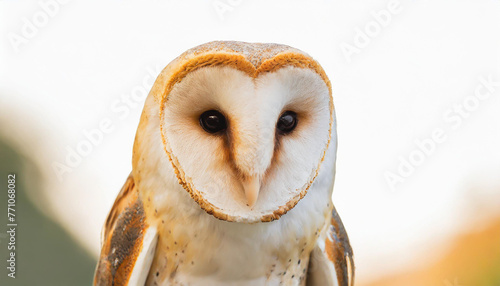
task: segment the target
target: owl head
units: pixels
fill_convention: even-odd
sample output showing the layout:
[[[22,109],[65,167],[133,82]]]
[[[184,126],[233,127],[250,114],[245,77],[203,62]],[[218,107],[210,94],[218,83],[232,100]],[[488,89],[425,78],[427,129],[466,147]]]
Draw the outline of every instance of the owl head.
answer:
[[[187,51],[169,64],[157,78],[146,102],[134,146],[134,177],[140,182],[148,171],[148,176],[168,177],[174,174],[178,182],[201,208],[217,218],[228,221],[247,222],[270,221],[278,219],[297,204],[307,193],[317,176],[332,140],[336,140],[333,105],[330,82],[321,66],[308,55],[296,49],[284,45],[236,42],[210,42]]]

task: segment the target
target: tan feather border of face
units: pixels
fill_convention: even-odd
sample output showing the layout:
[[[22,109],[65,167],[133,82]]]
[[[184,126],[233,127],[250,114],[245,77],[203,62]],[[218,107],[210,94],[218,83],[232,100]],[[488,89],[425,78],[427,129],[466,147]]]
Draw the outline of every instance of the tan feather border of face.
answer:
[[[202,197],[199,191],[195,189],[190,179],[187,179],[176,157],[172,155],[170,146],[167,139],[164,135],[164,109],[168,96],[175,84],[179,83],[187,74],[203,67],[224,66],[229,66],[246,73],[253,78],[257,78],[261,74],[275,71],[286,66],[291,66],[301,68],[310,69],[317,73],[324,81],[329,90],[330,98],[330,113],[329,138],[317,168],[314,170],[310,180],[297,195],[285,204],[269,214],[265,214],[260,217],[260,221],[265,222],[269,222],[278,219],[290,210],[306,195],[307,191],[317,176],[321,165],[325,157],[330,142],[333,122],[333,112],[334,108],[333,104],[331,84],[323,69],[315,60],[308,56],[297,52],[288,52],[279,53],[273,57],[264,61],[257,67],[252,64],[243,54],[229,51],[210,51],[205,53],[201,53],[183,62],[177,62],[183,60],[182,56],[166,67],[162,72],[155,83],[152,92],[156,92],[156,99],[160,106],[160,130],[165,151],[171,162],[179,182],[195,201],[208,213],[219,219],[232,222],[238,222],[243,221],[249,223],[253,223],[258,222],[258,218],[252,221],[247,220],[243,220],[237,216],[228,215]]]

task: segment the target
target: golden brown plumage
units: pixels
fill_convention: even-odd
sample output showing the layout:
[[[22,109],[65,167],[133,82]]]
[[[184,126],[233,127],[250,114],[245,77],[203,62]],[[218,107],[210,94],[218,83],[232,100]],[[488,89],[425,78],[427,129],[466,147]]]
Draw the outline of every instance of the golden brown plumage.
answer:
[[[102,232],[102,241],[101,252],[94,279],[94,285],[128,285],[129,280],[138,257],[143,247],[144,232],[148,227],[145,217],[144,208],[132,176],[130,175],[119,193],[109,214]]]

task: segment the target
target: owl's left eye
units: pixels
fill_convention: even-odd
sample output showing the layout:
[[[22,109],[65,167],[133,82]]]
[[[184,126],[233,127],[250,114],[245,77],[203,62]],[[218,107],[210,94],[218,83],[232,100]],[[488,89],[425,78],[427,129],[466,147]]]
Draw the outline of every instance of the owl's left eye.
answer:
[[[227,127],[227,123],[226,119],[223,114],[216,110],[208,110],[201,114],[200,118],[199,119],[200,124],[205,131],[209,133],[215,133],[226,129]]]

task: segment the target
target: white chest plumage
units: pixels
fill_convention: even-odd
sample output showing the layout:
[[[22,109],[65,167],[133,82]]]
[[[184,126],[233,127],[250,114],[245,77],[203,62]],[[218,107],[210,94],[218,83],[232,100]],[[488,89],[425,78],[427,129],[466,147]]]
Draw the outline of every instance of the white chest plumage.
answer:
[[[149,208],[151,225],[156,225],[159,230],[159,238],[154,259],[145,285],[304,285],[307,273],[310,254],[321,232],[331,209],[331,203],[325,196],[328,192],[329,183],[322,184],[318,181],[311,186],[309,194],[293,209],[277,221],[251,224],[221,221],[201,210],[185,191],[181,189],[154,197],[153,193],[143,192],[149,199],[145,205],[151,204]],[[171,206],[167,202],[177,202]],[[192,210],[183,213],[183,209]]]

